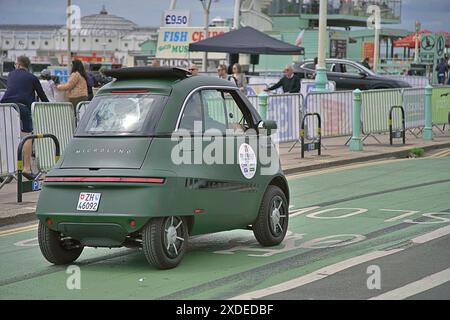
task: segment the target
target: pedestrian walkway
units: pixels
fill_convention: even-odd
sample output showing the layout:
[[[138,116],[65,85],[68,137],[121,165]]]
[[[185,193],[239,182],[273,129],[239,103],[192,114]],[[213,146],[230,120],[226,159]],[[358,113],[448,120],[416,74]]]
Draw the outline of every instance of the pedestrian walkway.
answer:
[[[389,145],[389,134],[384,134],[374,135],[374,137],[368,137],[364,142],[364,151],[360,152],[353,152],[349,151],[349,147],[345,145],[349,137],[327,138],[322,140],[323,146],[322,155],[318,156],[317,151],[305,152],[305,159],[301,159],[299,142],[295,148],[289,151],[294,143],[284,143],[280,145],[279,150],[281,157],[281,162],[283,169],[286,174],[291,174],[356,163],[392,158],[404,158],[408,157],[410,150],[414,148],[423,148],[429,154],[434,151],[441,149],[450,148],[450,131],[442,131],[435,129],[435,137],[433,141],[426,141],[411,134],[407,134],[406,141],[406,145],[402,145],[400,140],[394,140],[394,146]],[[23,203],[19,204],[16,201],[16,192],[17,186],[15,181],[3,187],[0,191],[0,227],[5,225],[34,219],[34,214],[37,201],[39,196],[39,192],[27,193],[23,195]]]

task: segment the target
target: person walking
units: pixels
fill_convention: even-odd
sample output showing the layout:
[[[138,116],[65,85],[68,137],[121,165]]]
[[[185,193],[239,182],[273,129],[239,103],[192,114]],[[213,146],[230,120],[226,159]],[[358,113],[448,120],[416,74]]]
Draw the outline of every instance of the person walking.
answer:
[[[265,92],[275,90],[281,87],[282,87],[284,93],[298,93],[300,92],[301,80],[298,76],[294,74],[293,68],[292,65],[286,65],[285,69],[283,70],[284,76],[274,85],[264,90]]]
[[[246,74],[242,73],[242,68],[240,64],[236,63],[233,66],[232,71],[233,69],[233,76],[236,81],[236,84],[239,89],[243,92],[245,92],[247,84],[247,80],[245,75]]]
[[[438,84],[443,85],[445,84],[449,70],[448,64],[444,57],[442,58],[439,64],[436,68],[438,79]]]
[[[94,98],[93,89],[96,85],[96,83],[95,78],[93,74],[90,70],[90,66],[88,62],[83,62],[83,66],[85,70],[86,74],[87,85],[88,93],[88,101],[90,101]]]
[[[225,80],[227,80],[234,83],[237,87],[237,82],[235,78],[227,73],[228,68],[227,67],[225,64],[220,64],[217,69],[218,74],[219,78],[221,78]]]
[[[8,74],[7,84],[8,84],[7,90],[0,101],[0,103],[14,103],[18,104],[20,109],[21,129],[21,137],[24,138],[24,137],[32,134],[33,130],[31,107],[32,103],[35,102],[36,94],[42,102],[49,102],[38,78],[28,71],[31,63],[29,58],[25,56],[18,56],[16,64],[16,69]],[[30,180],[34,180],[36,177],[32,172],[31,164],[32,144],[31,139],[25,143],[23,151],[23,176]]]
[[[78,103],[83,101],[87,101],[88,97],[87,76],[81,60],[74,60],[72,63],[72,69],[67,83],[58,85],[56,89],[63,91],[67,91],[67,95],[69,100],[72,104],[74,108],[74,112],[76,111],[76,107]]]
[[[41,73],[40,82],[41,86],[49,101],[50,102],[56,102],[55,94],[56,88],[56,86],[52,78],[50,70],[46,69],[43,69]]]

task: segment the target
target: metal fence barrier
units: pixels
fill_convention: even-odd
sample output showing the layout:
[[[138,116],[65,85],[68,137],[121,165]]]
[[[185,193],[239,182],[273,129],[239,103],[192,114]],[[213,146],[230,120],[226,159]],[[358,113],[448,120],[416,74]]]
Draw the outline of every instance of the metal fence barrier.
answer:
[[[280,143],[284,142],[299,141],[300,137],[299,133],[300,131],[300,124],[302,117],[304,98],[302,94],[271,94],[267,96],[267,120],[272,120],[277,122],[277,135]],[[260,112],[259,96],[247,96],[248,99],[258,112]]]
[[[361,95],[362,100],[361,103],[361,114],[363,126],[362,131],[366,138],[375,134],[389,132],[388,116],[391,107],[393,106],[402,105],[402,89],[388,89],[386,90],[375,90],[363,91]],[[400,115],[396,113],[394,116],[394,123],[401,123]]]
[[[303,114],[312,113],[319,113],[322,119],[322,137],[329,137],[350,136],[352,133],[352,127],[353,115],[352,111],[353,105],[353,91],[337,91],[335,92],[322,93],[318,92],[311,92],[306,96]],[[317,129],[315,119],[308,118],[306,125],[306,134],[308,138],[313,137]]]
[[[0,106],[0,179],[1,177],[0,188],[2,187],[12,179],[17,171],[16,161],[17,157],[17,150],[21,139],[20,134],[21,130],[20,109],[16,104],[6,103],[2,103]]]
[[[37,134],[43,133],[55,135],[60,144],[61,152],[64,152],[65,148],[73,136],[75,129],[75,113],[71,103],[38,103],[36,102],[32,104],[32,115],[34,128],[34,132]],[[55,162],[53,155],[55,146],[48,140],[38,139],[35,144],[36,148],[36,156],[38,163],[38,168],[40,172],[47,172],[54,166]]]
[[[386,75],[385,77],[390,79],[403,81],[406,82],[412,86],[412,88],[425,88],[430,82],[428,78],[427,77],[415,76],[392,75],[391,75]]]
[[[442,86],[438,87],[434,87],[432,93],[432,109],[433,117],[432,117],[434,125],[444,125],[448,124],[449,117],[450,111],[450,86]]]
[[[402,94],[403,103],[402,103],[405,113],[405,123],[406,129],[408,129],[414,134],[413,130],[411,129],[422,128],[425,126],[425,88],[416,88],[414,89],[403,89]]]

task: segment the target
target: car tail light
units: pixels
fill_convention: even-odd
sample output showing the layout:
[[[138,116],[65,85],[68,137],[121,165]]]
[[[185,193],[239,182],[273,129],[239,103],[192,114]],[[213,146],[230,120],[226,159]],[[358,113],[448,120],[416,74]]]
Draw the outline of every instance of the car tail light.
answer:
[[[53,223],[52,219],[51,218],[47,218],[46,221],[47,225],[52,225]]]
[[[196,214],[200,214],[205,212],[205,210],[203,209],[195,209],[194,212]]]
[[[165,182],[165,178],[145,177],[46,177],[45,182],[100,182],[123,183],[147,183],[162,184]]]
[[[135,228],[137,224],[135,220],[130,220],[129,225],[131,226],[129,227]]]

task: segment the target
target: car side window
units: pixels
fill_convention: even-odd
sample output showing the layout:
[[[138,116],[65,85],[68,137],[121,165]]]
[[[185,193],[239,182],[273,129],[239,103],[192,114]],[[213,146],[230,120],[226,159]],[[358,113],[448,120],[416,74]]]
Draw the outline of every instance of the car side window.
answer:
[[[201,93],[203,105],[203,111],[204,131],[212,129],[218,130],[223,133],[225,133],[228,126],[228,124],[225,107],[225,97],[221,91],[215,90],[203,90]]]
[[[202,106],[201,97],[199,92],[195,92],[189,99],[186,105],[180,122],[179,129],[183,129],[187,130],[192,133],[203,133],[203,125]]]
[[[346,73],[356,75],[360,74],[361,70],[356,67],[352,65],[347,64],[346,66],[345,64],[346,69]]]
[[[228,123],[228,129],[234,130],[236,134],[240,132],[242,133],[249,128],[249,122],[248,120],[240,108],[238,103],[232,93],[223,93],[225,98],[226,112],[227,119]]]

